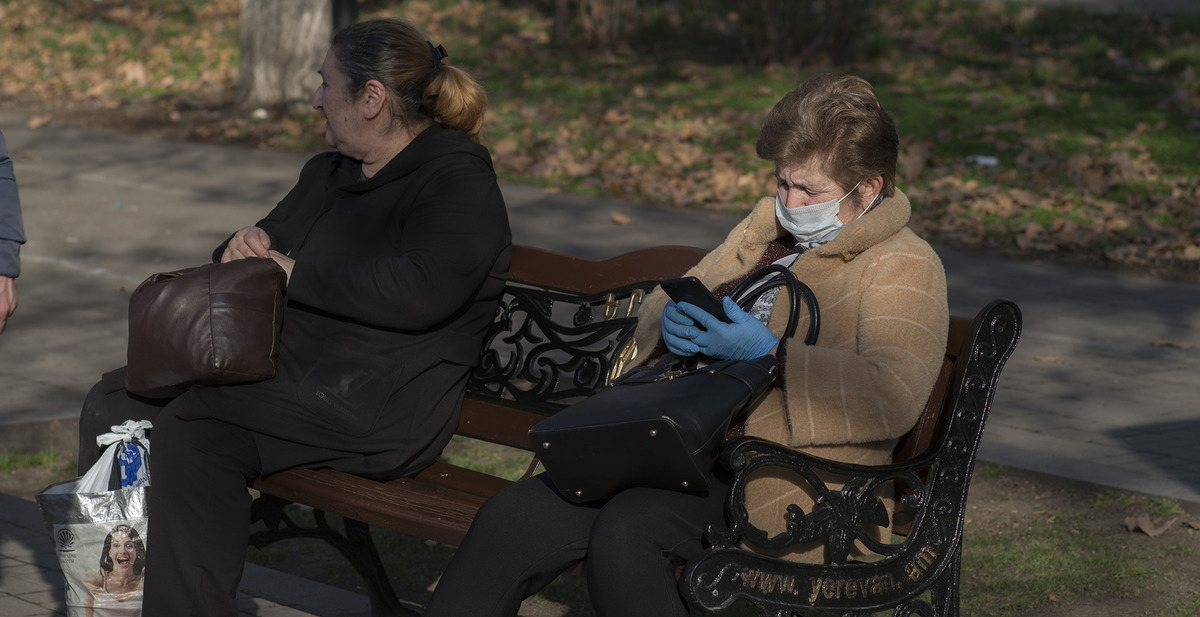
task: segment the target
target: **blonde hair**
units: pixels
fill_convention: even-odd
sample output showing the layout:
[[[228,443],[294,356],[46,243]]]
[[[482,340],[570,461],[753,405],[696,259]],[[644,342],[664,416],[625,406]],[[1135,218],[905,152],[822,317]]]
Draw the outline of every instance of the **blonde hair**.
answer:
[[[347,94],[356,98],[369,80],[377,80],[389,91],[390,113],[394,124],[403,127],[413,126],[426,118],[446,128],[461,130],[477,143],[487,107],[487,96],[481,85],[464,70],[444,63],[444,49],[434,46],[423,32],[411,24],[397,19],[373,19],[345,27],[333,35],[332,49],[339,68],[347,78]]]

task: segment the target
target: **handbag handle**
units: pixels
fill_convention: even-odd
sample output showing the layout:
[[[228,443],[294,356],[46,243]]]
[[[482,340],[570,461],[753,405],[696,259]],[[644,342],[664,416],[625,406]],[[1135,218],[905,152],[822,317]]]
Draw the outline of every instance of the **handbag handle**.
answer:
[[[769,289],[787,285],[791,300],[791,310],[784,335],[785,339],[794,337],[799,319],[799,299],[803,299],[810,313],[810,322],[804,341],[807,346],[815,344],[819,335],[820,324],[818,302],[813,291],[805,284],[797,279],[789,269],[780,264],[773,264],[759,269],[749,275],[735,287],[730,296],[735,298],[744,311],[751,307],[754,301]],[[760,282],[763,283],[742,298],[738,298]]]

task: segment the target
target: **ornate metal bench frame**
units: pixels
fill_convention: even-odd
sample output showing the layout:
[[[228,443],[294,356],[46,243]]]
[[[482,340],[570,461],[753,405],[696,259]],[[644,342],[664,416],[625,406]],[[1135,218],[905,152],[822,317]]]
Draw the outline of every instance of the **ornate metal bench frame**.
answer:
[[[975,318],[956,361],[942,415],[942,428],[930,452],[899,464],[876,467],[842,464],[806,455],[763,440],[746,438],[731,444],[722,455],[724,463],[735,473],[728,507],[730,530],[710,528],[708,538],[712,546],[700,559],[688,563],[679,584],[690,603],[710,613],[725,609],[742,599],[763,614],[779,617],[816,613],[858,616],[890,609],[893,617],[957,617],[964,514],[970,478],[1001,370],[1017,344],[1023,323],[1017,305],[1001,299],[986,306]],[[808,514],[792,505],[786,532],[772,538],[749,523],[744,501],[747,478],[766,467],[782,467],[800,476],[818,495],[817,503]],[[887,525],[887,510],[877,494],[899,483],[908,493],[900,497],[897,511],[915,514],[908,534],[898,543],[879,543],[866,531],[871,525]],[[739,547],[744,543],[766,549],[775,549],[823,539],[829,556],[825,564],[802,564],[764,556]],[[850,548],[857,541],[874,555],[871,561],[849,560]],[[830,487],[817,476],[820,471],[843,479],[840,487]]]

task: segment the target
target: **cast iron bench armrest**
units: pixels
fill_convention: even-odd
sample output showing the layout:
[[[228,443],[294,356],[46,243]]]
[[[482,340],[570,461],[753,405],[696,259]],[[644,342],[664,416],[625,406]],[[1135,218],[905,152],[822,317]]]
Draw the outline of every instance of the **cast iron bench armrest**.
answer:
[[[967,489],[1000,372],[1016,346],[1021,330],[1021,315],[1015,303],[998,299],[982,309],[962,336],[952,336],[947,356],[955,355],[943,400],[933,396],[925,414],[941,415],[925,451],[890,465],[870,466],[840,463],[808,455],[761,439],[745,438],[727,446],[721,459],[734,473],[727,509],[731,525],[727,532],[710,526],[708,538],[713,548],[687,565],[680,582],[682,593],[698,608],[715,612],[743,599],[768,614],[823,612],[845,614],[892,609],[895,615],[921,614],[953,617],[958,615],[958,580]],[[784,532],[772,538],[750,523],[745,503],[745,484],[756,471],[778,467],[795,473],[818,497],[810,513],[791,506]],[[897,543],[880,543],[867,532],[868,526],[887,526],[888,512],[878,493],[900,486],[899,508],[915,515],[905,538]],[[743,542],[773,551],[816,540],[824,541],[829,556],[824,564],[802,564],[761,555],[742,548]],[[851,562],[847,559],[856,541],[874,555],[871,561]],[[919,597],[931,590],[931,603]]]

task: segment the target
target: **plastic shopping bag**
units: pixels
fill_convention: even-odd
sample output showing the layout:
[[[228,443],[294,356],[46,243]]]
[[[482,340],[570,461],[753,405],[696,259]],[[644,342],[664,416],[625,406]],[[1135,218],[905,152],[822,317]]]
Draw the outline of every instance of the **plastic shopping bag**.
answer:
[[[97,436],[97,443],[105,447],[98,462],[81,477],[51,485],[35,496],[54,542],[60,566],[64,576],[68,617],[137,617],[141,615],[142,587],[146,554],[147,512],[150,478],[148,463],[149,443],[144,432],[151,427],[151,422],[130,420],[112,427],[112,432]],[[109,482],[115,467],[120,469],[121,488],[110,491]]]

